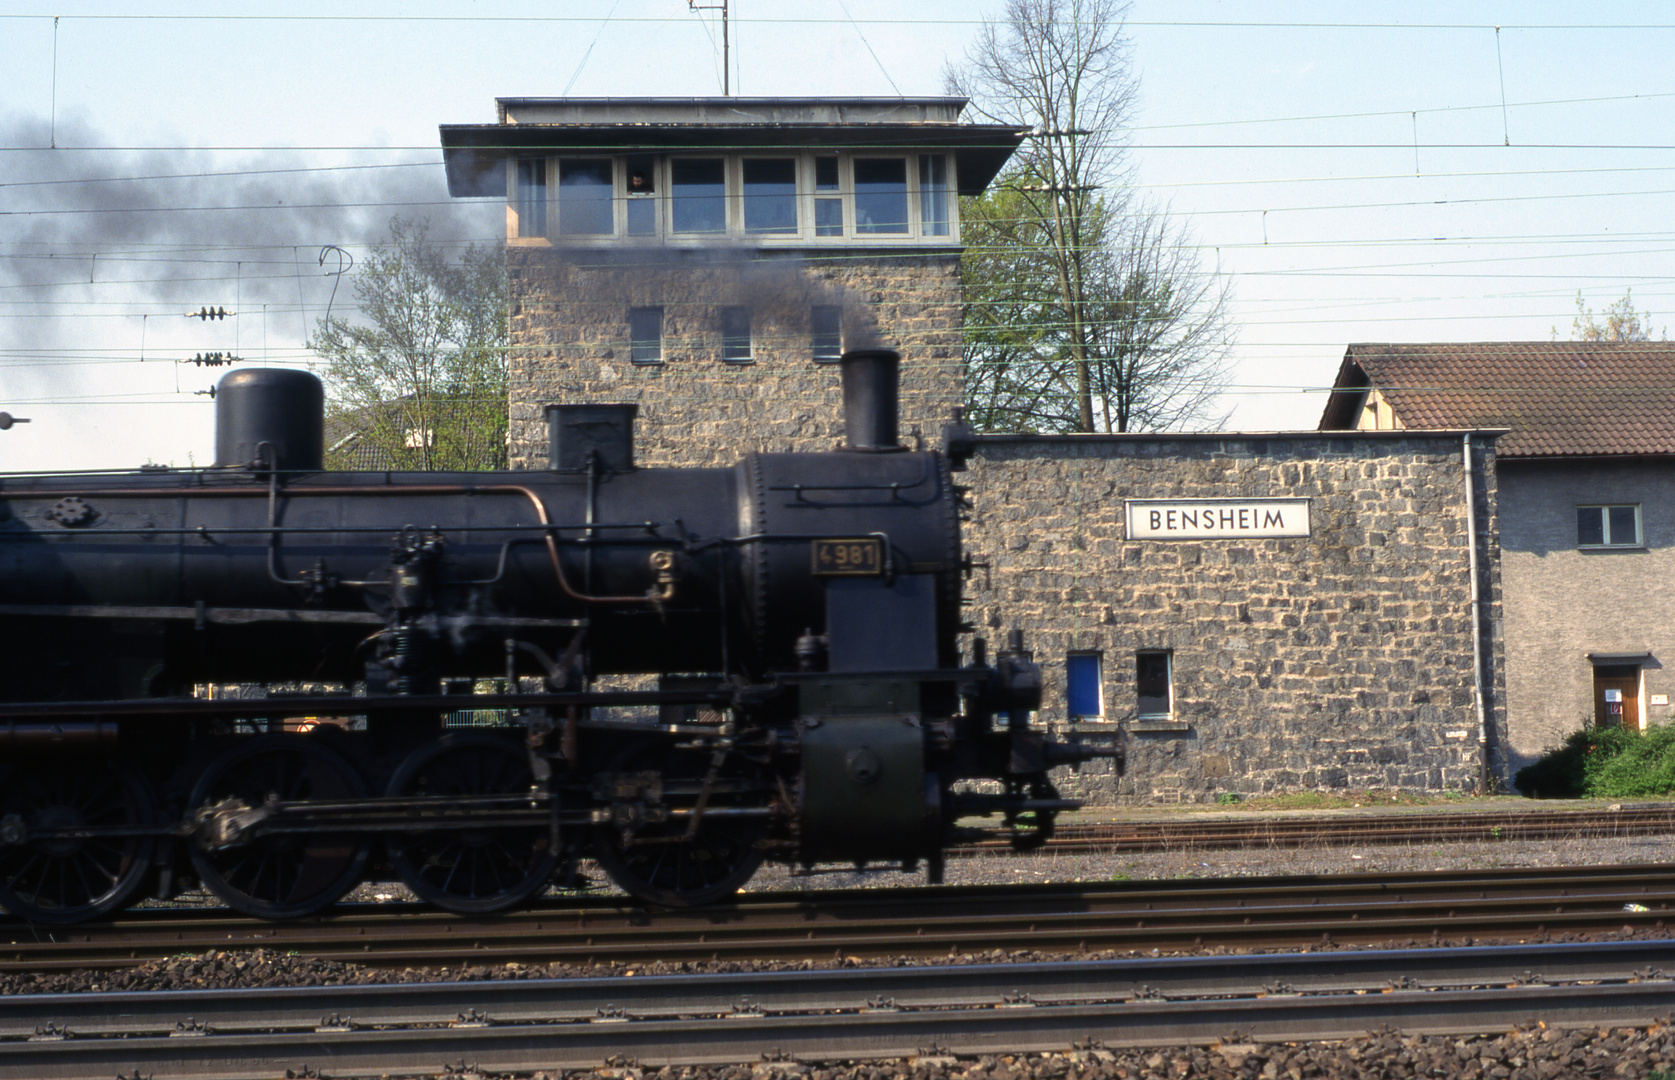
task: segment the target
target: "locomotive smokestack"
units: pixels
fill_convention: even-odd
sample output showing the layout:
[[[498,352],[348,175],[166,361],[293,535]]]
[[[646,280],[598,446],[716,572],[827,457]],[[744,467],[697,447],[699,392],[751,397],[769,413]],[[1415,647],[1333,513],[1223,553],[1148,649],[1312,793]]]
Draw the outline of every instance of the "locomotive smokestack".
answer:
[[[286,471],[320,471],[323,467],[323,389],[319,378],[307,372],[288,369],[236,369],[220,379],[216,392],[216,466]]]
[[[898,381],[899,353],[888,349],[858,349],[844,353],[840,359],[847,449],[856,451],[883,452],[899,450],[898,439]]]

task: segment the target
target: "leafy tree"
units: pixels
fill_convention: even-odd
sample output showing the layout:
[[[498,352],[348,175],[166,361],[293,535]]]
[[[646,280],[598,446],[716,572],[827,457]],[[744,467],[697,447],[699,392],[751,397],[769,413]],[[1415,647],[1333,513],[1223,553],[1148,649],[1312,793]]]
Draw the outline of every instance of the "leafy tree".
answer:
[[[391,218],[389,242],[375,249],[353,272],[353,292],[361,318],[356,321],[335,317],[319,319],[308,346],[323,359],[329,433],[327,466],[459,470],[504,469],[506,462],[507,397],[505,356],[508,339],[506,274],[503,256],[495,246],[470,245],[456,258],[428,238],[428,223]]]
[[[1631,287],[1623,297],[1605,308],[1600,314],[1604,322],[1596,318],[1595,313],[1587,307],[1579,290],[1576,299],[1577,314],[1573,320],[1571,340],[1591,342],[1635,342],[1652,340],[1649,312],[1637,313],[1634,309]],[[1662,333],[1663,340],[1668,340],[1666,328]],[[1553,335],[1556,341],[1559,333],[1555,327]]]
[[[1202,269],[1187,233],[1163,209],[1137,201],[1128,188],[1131,166],[1121,131],[1130,120],[1138,90],[1121,24],[1126,5],[1115,0],[1008,0],[1004,16],[987,25],[962,66],[947,71],[948,90],[972,98],[974,110],[987,119],[1032,129],[1013,166],[986,194],[962,205],[968,372],[968,414],[977,425],[1000,430],[1120,431],[1177,426],[1209,418],[1208,410],[1225,383],[1230,336],[1227,283]]]

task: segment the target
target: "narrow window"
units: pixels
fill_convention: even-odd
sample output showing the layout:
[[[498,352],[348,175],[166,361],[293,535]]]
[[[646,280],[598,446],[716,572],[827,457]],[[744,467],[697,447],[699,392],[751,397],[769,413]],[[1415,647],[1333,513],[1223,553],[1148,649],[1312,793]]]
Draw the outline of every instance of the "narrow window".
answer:
[[[1136,653],[1136,666],[1137,718],[1169,718],[1172,712],[1171,654],[1166,651],[1149,651]]]
[[[751,328],[751,313],[748,307],[739,306],[722,308],[722,359],[729,363],[750,363],[753,359]]]
[[[908,209],[906,175],[906,158],[856,158],[853,162],[856,232],[862,234],[905,234],[908,230]]]
[[[1066,689],[1067,714],[1070,720],[1103,720],[1102,671],[1102,654],[1098,652],[1073,652],[1066,657]]]
[[[1640,512],[1639,504],[1609,506],[1577,506],[1577,531],[1579,547],[1642,547]]]
[[[725,184],[724,160],[719,159],[674,159],[670,163],[671,211],[672,232],[686,234],[724,234],[726,229]]]
[[[631,361],[637,364],[655,364],[663,362],[663,310],[660,306],[629,309],[629,320],[631,343]]]
[[[836,362],[840,359],[842,350],[842,307],[838,305],[816,305],[811,308],[812,359],[818,363]]]
[[[815,231],[817,236],[842,236],[844,224],[843,205],[840,195],[839,162],[837,156],[820,156],[815,158]]]
[[[742,162],[745,232],[757,234],[794,234],[798,228],[796,202],[796,159],[746,159]]]
[[[921,155],[920,160],[920,212],[923,235],[949,236],[947,161],[945,155]]]
[[[564,236],[584,236],[607,235],[613,233],[612,210],[612,167],[610,159],[561,159],[559,163],[559,235]]]
[[[646,155],[627,158],[625,184],[627,198],[626,207],[626,231],[629,236],[650,236],[656,234],[656,199],[655,159]]]
[[[546,235],[547,181],[547,161],[542,158],[522,158],[517,161],[517,229],[519,237],[542,237]]]

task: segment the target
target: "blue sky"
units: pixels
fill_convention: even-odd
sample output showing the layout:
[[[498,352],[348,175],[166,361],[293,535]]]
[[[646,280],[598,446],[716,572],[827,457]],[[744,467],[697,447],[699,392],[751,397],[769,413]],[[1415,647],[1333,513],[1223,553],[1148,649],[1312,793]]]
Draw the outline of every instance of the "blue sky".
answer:
[[[234,351],[249,360],[294,361],[311,322],[346,297],[316,258],[324,244],[353,250],[378,239],[391,212],[432,217],[434,234],[458,240],[499,238],[500,210],[445,198],[436,125],[492,121],[495,96],[678,96],[719,94],[718,23],[679,0],[573,0],[567,3],[359,3],[355,19],[324,3],[87,4],[0,13],[7,63],[0,70],[0,406],[34,421],[0,434],[0,469],[203,462],[210,452],[209,371],[174,362],[202,351]],[[1674,10],[1656,3],[1379,3],[1135,0],[1128,23],[1143,94],[1130,139],[1144,192],[1189,220],[1205,259],[1233,277],[1237,329],[1231,427],[1249,430],[1313,426],[1346,342],[1544,339],[1569,332],[1577,290],[1598,310],[1630,288],[1656,328],[1672,321],[1670,193],[1675,192]],[[864,0],[732,0],[735,92],[751,95],[933,94],[996,3]],[[238,310],[238,318],[208,324],[180,316],[205,304]]]

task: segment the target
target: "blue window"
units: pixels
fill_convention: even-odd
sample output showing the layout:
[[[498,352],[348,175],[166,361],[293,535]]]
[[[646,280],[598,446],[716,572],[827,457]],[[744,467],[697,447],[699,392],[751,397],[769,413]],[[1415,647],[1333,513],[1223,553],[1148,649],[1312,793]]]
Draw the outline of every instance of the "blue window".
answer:
[[[1095,652],[1070,653],[1066,659],[1067,693],[1067,715],[1072,719],[1103,719],[1102,670],[1102,654]]]

